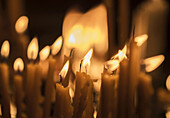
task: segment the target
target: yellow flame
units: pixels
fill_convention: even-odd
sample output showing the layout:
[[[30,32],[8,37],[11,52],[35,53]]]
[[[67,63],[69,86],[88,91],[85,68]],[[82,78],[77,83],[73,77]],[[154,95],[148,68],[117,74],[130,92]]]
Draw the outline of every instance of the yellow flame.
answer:
[[[6,59],[9,55],[10,50],[10,46],[9,41],[5,40],[2,45],[1,50],[1,56],[6,57]]]
[[[115,60],[117,59],[114,60],[110,60],[105,63],[105,68],[109,70],[111,72],[115,70],[119,67],[119,60]]]
[[[21,58],[17,58],[14,62],[13,67],[15,71],[19,71],[22,72],[24,68],[24,63],[22,59]]]
[[[118,51],[118,54],[114,55],[111,59],[117,59],[118,57],[120,63],[124,58],[127,58],[126,54],[127,52],[127,46],[125,45],[123,49]]]
[[[50,46],[45,46],[40,52],[39,54],[40,58],[41,62],[42,61],[46,60],[50,53]]]
[[[56,55],[60,50],[62,45],[62,40],[63,42],[62,37],[61,35],[60,37],[58,37],[56,41],[52,44],[51,48],[52,52],[51,51],[52,55]]]
[[[166,83],[166,87],[170,92],[170,74],[167,78]]]
[[[37,57],[39,49],[38,42],[38,41],[37,37],[34,37],[28,46],[27,53],[28,59],[33,59],[34,61]]]
[[[63,67],[59,74],[62,78],[66,78],[65,77],[68,71],[69,67],[69,60],[68,60]]]
[[[82,63],[82,67],[84,67],[88,65],[89,67],[90,65],[90,60],[92,56],[93,52],[93,49],[90,49],[88,53],[85,55]]]
[[[148,38],[148,35],[147,34],[143,34],[143,35],[137,37],[136,36],[134,40],[137,44],[137,46],[141,46]]]
[[[145,70],[148,72],[150,72],[154,70],[164,61],[165,57],[163,55],[159,55],[157,56],[151,57],[144,60],[144,63],[146,66]]]
[[[16,22],[15,27],[15,31],[16,29],[17,33],[21,33],[25,32],[26,28],[27,30],[29,20],[27,16],[21,16]]]

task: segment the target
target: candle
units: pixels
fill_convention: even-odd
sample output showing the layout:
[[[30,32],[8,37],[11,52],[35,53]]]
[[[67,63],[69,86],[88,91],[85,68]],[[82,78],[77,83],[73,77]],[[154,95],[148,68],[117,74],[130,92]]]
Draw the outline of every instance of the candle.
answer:
[[[140,72],[139,77],[138,93],[138,108],[139,118],[150,118],[151,116],[151,98],[154,92],[154,90],[152,86],[152,80],[151,76],[148,75],[143,72]]]
[[[128,74],[128,98],[127,96],[128,102],[128,115],[127,117],[129,118],[133,118],[135,114],[135,104],[134,99],[136,92],[138,81],[138,76],[140,68],[140,46],[145,42],[148,37],[147,35],[143,35],[139,36],[134,38],[136,39],[131,40],[130,43],[130,52],[129,57]]]
[[[26,99],[27,109],[27,113],[28,115],[32,115],[31,112],[31,101],[33,94],[34,89],[33,88],[34,83],[35,79],[35,76],[36,72],[35,74],[36,69],[36,65],[32,62],[30,63],[28,63],[27,66],[27,71],[26,75],[27,73],[26,80]],[[29,60],[35,60],[37,57],[39,48],[38,45],[38,41],[37,37],[34,37],[28,46],[27,52],[27,56]]]
[[[75,87],[75,98],[74,109],[73,118],[81,118],[79,117],[89,118],[93,117],[93,84],[92,80],[91,80],[89,75],[87,75],[87,73],[83,72],[78,72],[76,73],[75,84],[76,84]],[[85,62],[82,62],[82,67],[85,68],[86,68],[85,71],[87,72],[87,70],[88,72],[87,67],[90,66],[90,60],[92,56],[92,52],[94,51],[90,50],[86,55],[86,59],[82,60]],[[81,71],[81,68],[80,69]]]
[[[10,118],[10,103],[9,88],[9,74],[8,65],[5,63],[0,63],[0,77],[1,77],[0,81],[0,85],[2,93],[2,106],[3,110],[2,113],[3,117],[8,118]],[[1,49],[1,55],[3,58],[7,58],[9,54],[10,48],[9,42],[7,40],[3,42]]]
[[[129,63],[128,59],[124,59],[121,63],[120,61],[120,71],[119,76],[118,91],[118,105],[117,103],[118,107],[118,118],[125,118],[127,114],[127,109],[128,111],[127,106],[128,103],[127,102],[128,90],[127,92],[128,84],[128,63]]]
[[[99,109],[98,118],[108,118],[113,117],[111,118],[116,118],[117,106],[117,89],[118,75],[112,75],[109,73],[105,71],[102,74],[102,82],[101,87],[100,100]]]
[[[53,77],[54,79],[54,74],[55,66],[54,66],[56,62],[54,58],[53,59],[51,55],[49,58],[49,67],[47,76],[46,80],[45,91],[45,95],[43,112],[43,118],[48,118],[50,117],[51,105],[52,99],[54,95],[53,96],[54,89],[54,82]]]
[[[23,77],[21,75],[17,74],[15,75],[14,76],[15,94],[15,98],[17,110],[17,118],[21,118],[22,116],[22,110],[23,112],[22,105],[24,95],[23,90]],[[14,63],[13,67],[15,72],[22,72],[24,68],[24,63],[22,59],[21,58],[17,58],[14,62]]]
[[[31,103],[31,115],[30,113],[31,117],[29,118],[41,118],[42,116],[42,109],[40,105],[41,101],[42,103],[41,88],[41,84],[42,74],[42,70],[41,66],[40,66],[37,64],[36,63],[35,70],[34,81],[33,85],[33,89]]]
[[[57,83],[56,86],[56,96],[55,109],[54,113],[53,118],[72,118],[73,112],[73,108],[71,104],[71,98],[69,94],[69,88],[67,87],[65,88],[61,85]]]

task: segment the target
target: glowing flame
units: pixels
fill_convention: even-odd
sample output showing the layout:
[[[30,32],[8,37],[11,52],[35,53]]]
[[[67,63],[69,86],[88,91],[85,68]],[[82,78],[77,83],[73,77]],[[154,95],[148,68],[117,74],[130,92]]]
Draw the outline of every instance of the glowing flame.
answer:
[[[6,40],[5,40],[2,45],[1,50],[1,56],[6,57],[6,59],[9,55],[10,49],[10,45],[8,41]]]
[[[141,46],[148,38],[148,35],[147,34],[143,34],[143,35],[136,37],[134,38],[136,39],[134,39],[137,44],[137,46]]]
[[[29,20],[27,16],[21,16],[16,22],[15,26],[15,30],[19,33],[22,33],[27,29]]]
[[[17,58],[14,62],[13,67],[15,71],[19,71],[22,72],[24,68],[24,63],[22,59],[21,58]]]
[[[170,118],[170,111],[167,111],[166,114],[166,118]]]
[[[167,78],[166,83],[166,87],[170,92],[170,74]]]
[[[127,58],[126,54],[127,52],[127,46],[125,45],[123,49],[118,51],[118,54],[114,55],[111,59],[117,59],[118,57],[120,63],[124,58]]]
[[[46,60],[50,53],[50,46],[45,46],[40,52],[39,54],[40,58],[41,62],[42,61]]]
[[[38,41],[37,37],[34,37],[28,46],[27,53],[28,59],[33,59],[34,61],[37,57],[39,49],[38,42]]]
[[[52,55],[56,55],[60,50],[62,46],[62,42],[63,44],[62,40],[63,42],[62,37],[61,35],[60,37],[58,37],[56,41],[52,44],[51,48],[52,52]]]
[[[118,68],[119,66],[119,60],[110,60],[105,63],[105,68],[109,70],[111,72],[112,72]]]
[[[63,67],[59,74],[63,79],[64,79],[68,71],[69,67],[69,60],[68,60]]]
[[[69,44],[75,44],[76,42],[76,40],[73,34],[71,34],[68,40]]]
[[[90,66],[90,60],[92,56],[93,52],[93,49],[90,49],[88,53],[85,55],[82,63],[82,67]]]
[[[154,70],[164,61],[165,57],[163,55],[159,55],[157,56],[151,57],[144,60],[144,63],[146,66],[145,70],[148,72],[150,72]]]

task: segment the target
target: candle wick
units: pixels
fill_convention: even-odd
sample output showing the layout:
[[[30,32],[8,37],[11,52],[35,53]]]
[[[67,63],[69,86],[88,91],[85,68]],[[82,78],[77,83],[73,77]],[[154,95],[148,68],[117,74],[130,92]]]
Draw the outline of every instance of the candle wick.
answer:
[[[87,64],[85,67],[86,75],[87,73]]]
[[[83,60],[81,60],[80,65],[80,71],[81,73],[81,69]]]
[[[72,57],[74,48],[72,48],[70,52],[70,57]]]
[[[31,52],[31,59],[33,59],[33,49]]]
[[[59,74],[60,78],[60,84],[62,81],[62,76],[60,75]]]

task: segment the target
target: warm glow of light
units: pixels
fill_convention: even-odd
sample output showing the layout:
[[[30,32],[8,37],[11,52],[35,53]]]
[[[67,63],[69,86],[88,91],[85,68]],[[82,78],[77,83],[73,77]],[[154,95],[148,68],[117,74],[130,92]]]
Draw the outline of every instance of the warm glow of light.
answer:
[[[59,74],[63,79],[65,78],[69,68],[69,60],[68,60],[63,67]]]
[[[166,114],[166,118],[170,118],[170,111],[167,111]]]
[[[69,94],[72,99],[74,97],[74,93],[73,89],[69,87]]]
[[[10,45],[8,41],[6,40],[5,40],[2,45],[1,50],[1,56],[6,57],[6,59],[9,55],[10,49]]]
[[[137,46],[141,46],[148,38],[148,35],[147,34],[143,34],[143,35],[137,37],[136,36],[134,40],[137,44]]]
[[[166,87],[170,92],[170,74],[167,78],[166,83]]]
[[[75,44],[76,42],[76,40],[73,34],[71,34],[68,40],[69,43],[71,44]]]
[[[144,63],[146,66],[145,70],[146,68],[146,72],[150,72],[154,70],[164,61],[165,57],[163,55],[159,55],[157,56],[151,57],[144,60]]]
[[[65,45],[64,48],[66,47],[70,49],[73,48],[84,53],[89,49],[92,48],[94,48],[96,54],[102,55],[101,56],[106,54],[108,49],[108,40],[107,15],[107,11],[104,5],[103,4],[98,6],[97,6],[94,8],[85,13],[81,13],[80,11],[76,10],[72,10],[68,12],[64,19],[63,25],[63,29],[64,45]]]
[[[25,32],[28,26],[28,24],[29,20],[27,16],[21,16],[16,22],[15,27],[15,31],[16,29],[17,33],[21,33]]]
[[[117,59],[113,60],[110,60],[105,63],[105,68],[109,70],[111,72],[112,72],[118,68],[119,66],[119,60],[115,60]]]
[[[62,41],[62,36],[61,36],[59,37],[58,37],[56,41],[52,44],[51,49],[51,51],[52,55],[56,55],[60,50],[62,46],[63,40]]]
[[[84,56],[84,58],[82,62],[82,67],[90,66],[90,60],[93,54],[93,49],[90,49],[88,53]]]
[[[17,58],[14,62],[13,67],[15,71],[19,71],[22,72],[24,68],[24,63],[22,59],[21,58]]]
[[[50,53],[50,46],[45,46],[40,52],[39,54],[41,62],[42,61],[43,61],[47,59]]]
[[[120,62],[125,58],[127,58],[126,54],[127,52],[127,46],[125,45],[123,49],[118,51],[118,54],[114,55],[111,59],[119,59],[119,63]]]
[[[39,49],[38,42],[38,41],[37,37],[34,37],[28,46],[27,53],[28,59],[33,59],[34,61],[37,57]]]

